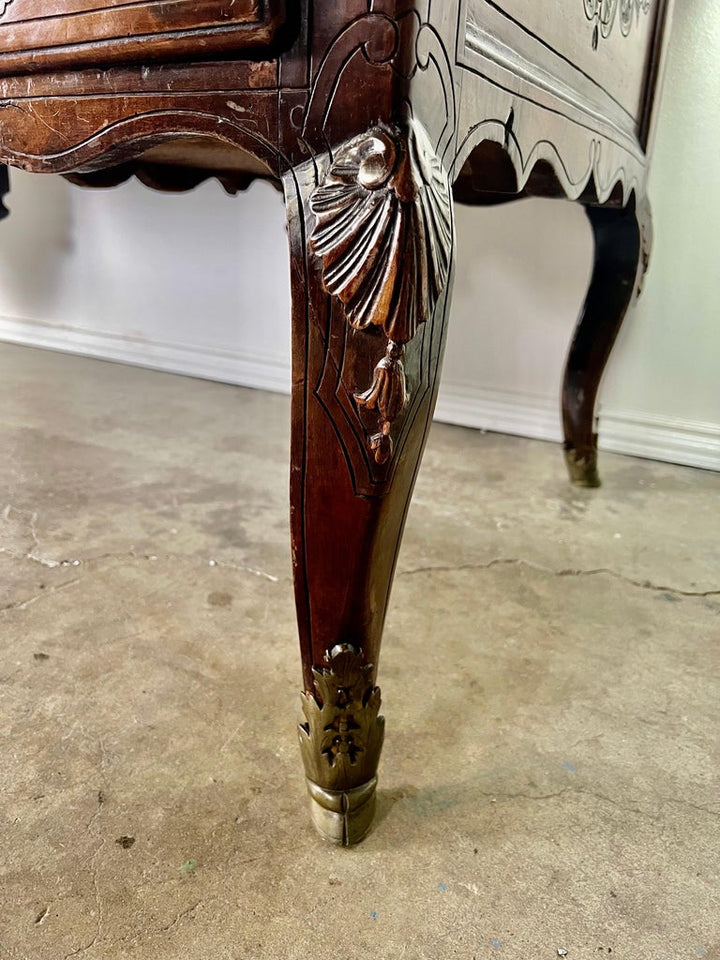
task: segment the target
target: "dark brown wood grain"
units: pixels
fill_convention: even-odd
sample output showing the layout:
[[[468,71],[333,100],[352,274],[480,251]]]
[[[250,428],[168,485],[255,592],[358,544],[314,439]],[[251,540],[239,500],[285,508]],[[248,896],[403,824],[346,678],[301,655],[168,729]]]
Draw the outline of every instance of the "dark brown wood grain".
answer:
[[[9,213],[3,202],[4,198],[8,193],[10,188],[9,177],[9,172],[7,166],[0,164],[0,220],[4,219]]]
[[[529,196],[565,197],[586,204],[596,240],[595,270],[567,363],[563,399],[567,454],[573,480],[596,483],[594,405],[600,378],[626,310],[638,290],[650,247],[647,179],[649,132],[669,22],[670,0],[658,0],[631,24],[605,22],[603,0],[548,4],[539,20],[536,0],[304,0],[286,4],[276,0],[0,0],[0,202],[7,188],[5,163],[34,172],[56,173],[87,186],[108,186],[134,175],[158,189],[185,190],[213,175],[234,192],[259,175],[283,186],[287,207],[292,298],[291,532],[305,699],[301,739],[316,823],[335,839],[350,843],[362,835],[371,817],[374,779],[366,779],[380,752],[379,692],[373,686],[398,549],[437,393],[450,304],[455,241],[451,199],[486,204]]]
[[[597,487],[600,483],[597,467],[597,434],[594,421],[594,413],[598,390],[606,364],[628,309],[640,289],[650,253],[651,229],[649,208],[644,202],[638,212],[634,201],[626,207],[619,209],[597,206],[585,207],[594,236],[594,264],[590,285],[567,358],[563,382],[562,405],[565,451],[571,480],[579,486]]]
[[[0,9],[5,6],[4,16],[0,16],[0,73],[39,71],[92,64],[103,67],[111,63],[191,56],[201,51],[204,55],[270,45],[284,19],[284,0],[129,0],[0,0]]]

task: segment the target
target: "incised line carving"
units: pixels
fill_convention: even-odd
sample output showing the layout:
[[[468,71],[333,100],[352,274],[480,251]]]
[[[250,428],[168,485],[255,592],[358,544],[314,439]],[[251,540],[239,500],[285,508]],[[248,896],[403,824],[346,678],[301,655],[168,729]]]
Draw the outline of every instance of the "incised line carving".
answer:
[[[323,287],[343,303],[347,320],[356,330],[381,327],[387,339],[385,356],[376,365],[372,386],[354,395],[358,407],[377,412],[380,428],[369,440],[376,462],[383,464],[392,456],[391,427],[408,402],[403,360],[405,346],[431,317],[449,278],[452,240],[452,209],[448,177],[421,124],[411,120],[402,132],[380,125],[344,144],[337,152],[326,176],[312,194],[309,203],[317,221],[311,233],[311,247],[322,260]]]
[[[8,9],[15,0],[0,0],[0,19],[4,16]]]
[[[639,21],[641,15],[648,15],[651,5],[651,0],[583,0],[585,13],[588,20],[595,21],[592,38],[593,49],[597,49],[600,37],[607,39],[613,31],[616,22],[619,22],[620,31],[623,37],[627,37],[631,31],[634,21]]]
[[[302,693],[302,707],[306,722],[299,724],[300,747],[306,774],[309,780],[326,790],[341,791],[354,789],[373,779],[377,770],[384,734],[384,718],[378,715],[381,703],[380,690],[371,682],[372,664],[367,664],[361,651],[348,644],[338,644],[325,656],[326,667],[313,669],[315,694]]]

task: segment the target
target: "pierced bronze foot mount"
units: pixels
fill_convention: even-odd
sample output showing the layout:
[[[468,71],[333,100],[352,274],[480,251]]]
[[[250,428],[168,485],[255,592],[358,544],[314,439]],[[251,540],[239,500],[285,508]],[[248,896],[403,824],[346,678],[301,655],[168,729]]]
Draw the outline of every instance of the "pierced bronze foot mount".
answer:
[[[338,644],[326,654],[324,668],[313,668],[314,692],[302,694],[302,707],[305,721],[299,725],[300,748],[306,774],[313,823],[324,838],[346,846],[359,842],[371,827],[375,808],[376,773],[384,737],[384,718],[378,714],[381,704],[380,691],[372,682],[373,665],[367,663],[361,651],[348,644]]]

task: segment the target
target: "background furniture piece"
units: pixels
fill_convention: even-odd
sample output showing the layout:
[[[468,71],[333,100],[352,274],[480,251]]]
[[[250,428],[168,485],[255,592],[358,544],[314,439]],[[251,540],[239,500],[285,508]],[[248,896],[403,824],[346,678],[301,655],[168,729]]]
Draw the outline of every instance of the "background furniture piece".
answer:
[[[304,723],[298,728],[314,819],[322,834],[345,844],[359,840],[371,824],[383,730],[375,665],[402,531],[437,392],[452,281],[454,244],[452,200],[488,204],[530,195],[564,197],[584,203],[596,238],[595,269],[567,361],[562,397],[567,465],[576,484],[598,485],[593,408],[601,375],[627,308],[640,288],[651,241],[646,185],[652,117],[669,17],[670,0],[460,0],[355,0],[284,3],[280,0],[160,0],[128,3],[88,0],[0,0],[0,162],[37,172],[58,173],[87,186],[108,186],[134,176],[159,189],[184,190],[213,175],[233,192],[257,176],[283,183],[288,213],[293,303],[293,366],[291,516],[296,597],[304,677]]]

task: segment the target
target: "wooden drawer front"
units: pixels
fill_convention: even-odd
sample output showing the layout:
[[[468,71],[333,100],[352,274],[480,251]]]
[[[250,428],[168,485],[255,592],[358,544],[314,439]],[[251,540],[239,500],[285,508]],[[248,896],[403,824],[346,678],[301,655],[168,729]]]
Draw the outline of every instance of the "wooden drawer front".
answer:
[[[124,61],[178,57],[225,52],[269,44],[283,21],[284,0],[0,0],[0,73],[37,70]]]
[[[657,17],[662,12],[663,0],[471,0],[467,9],[479,25],[488,24],[493,33],[502,32],[500,39],[511,44],[518,25],[545,45],[551,57],[553,52],[576,67],[603,89],[634,119],[639,119],[643,103],[646,69]]]

